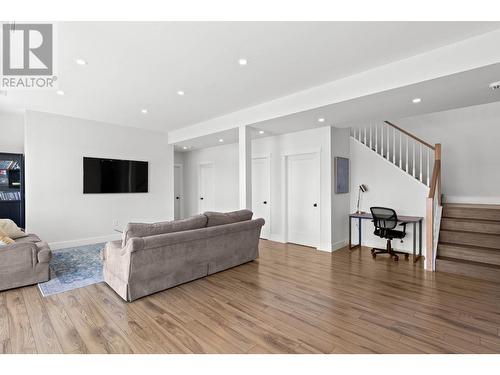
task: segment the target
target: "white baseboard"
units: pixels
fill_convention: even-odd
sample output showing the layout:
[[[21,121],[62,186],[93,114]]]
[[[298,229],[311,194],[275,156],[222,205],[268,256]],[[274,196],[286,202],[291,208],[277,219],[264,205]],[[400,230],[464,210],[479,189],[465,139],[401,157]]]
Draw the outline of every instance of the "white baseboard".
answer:
[[[320,244],[317,248],[317,250],[327,252],[332,252],[332,244],[330,243],[320,243]]]
[[[112,241],[121,239],[123,236],[119,233],[110,235],[80,239],[66,241],[54,242],[49,243],[50,248],[53,250],[81,246],[99,243]]]
[[[499,204],[500,206],[500,197],[477,197],[471,196],[473,197],[467,196],[451,196],[445,195],[444,198],[444,202],[447,203],[460,203],[483,204]]]
[[[274,234],[271,233],[269,236],[269,240],[282,243],[285,243],[284,237],[280,235]]]

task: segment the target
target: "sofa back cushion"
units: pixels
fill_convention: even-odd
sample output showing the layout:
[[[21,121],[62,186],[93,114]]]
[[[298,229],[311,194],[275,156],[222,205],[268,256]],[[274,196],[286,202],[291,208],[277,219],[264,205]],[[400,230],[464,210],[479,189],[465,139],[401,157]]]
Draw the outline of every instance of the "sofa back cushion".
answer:
[[[147,237],[155,235],[177,232],[197,229],[204,228],[207,223],[207,217],[204,215],[197,215],[186,219],[154,223],[128,223],[123,233],[123,237],[122,246],[124,247],[129,239],[135,237]]]
[[[245,209],[236,211],[224,213],[220,212],[213,212],[209,211],[204,213],[207,218],[207,227],[217,226],[222,225],[234,223],[244,221],[251,220],[253,213],[252,211]]]

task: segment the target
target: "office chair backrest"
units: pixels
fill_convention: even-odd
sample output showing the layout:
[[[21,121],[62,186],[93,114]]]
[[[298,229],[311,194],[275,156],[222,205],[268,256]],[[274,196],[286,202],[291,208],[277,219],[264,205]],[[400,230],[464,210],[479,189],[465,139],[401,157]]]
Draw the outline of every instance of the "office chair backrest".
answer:
[[[375,227],[382,229],[393,229],[397,226],[398,220],[396,212],[392,208],[378,207],[371,207],[370,210],[372,214]]]

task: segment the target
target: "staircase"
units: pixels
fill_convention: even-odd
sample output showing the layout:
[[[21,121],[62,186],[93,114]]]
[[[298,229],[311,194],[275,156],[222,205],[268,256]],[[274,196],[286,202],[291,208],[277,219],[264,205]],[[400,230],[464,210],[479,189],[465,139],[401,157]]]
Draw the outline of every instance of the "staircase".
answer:
[[[352,127],[350,134],[352,138],[369,148],[374,152],[409,175],[428,187],[430,187],[435,158],[435,146],[431,145],[387,120],[380,123],[372,123],[367,125],[356,127]]]
[[[500,205],[449,204],[445,204],[443,208],[436,262],[436,270],[468,276],[490,281],[500,282]]]

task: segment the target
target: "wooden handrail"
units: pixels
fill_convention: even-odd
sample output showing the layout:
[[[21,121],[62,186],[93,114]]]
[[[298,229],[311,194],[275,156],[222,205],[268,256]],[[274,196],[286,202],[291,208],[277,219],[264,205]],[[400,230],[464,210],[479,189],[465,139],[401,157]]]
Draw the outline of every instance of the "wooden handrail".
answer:
[[[388,121],[384,121],[386,124],[391,126],[410,137],[419,142],[423,144],[433,150],[435,150],[435,146],[434,146],[415,136],[407,131],[396,125]]]
[[[435,163],[432,176],[428,198],[433,198],[435,195],[436,188],[438,187],[438,182],[439,176],[441,172],[441,161],[436,159]]]

